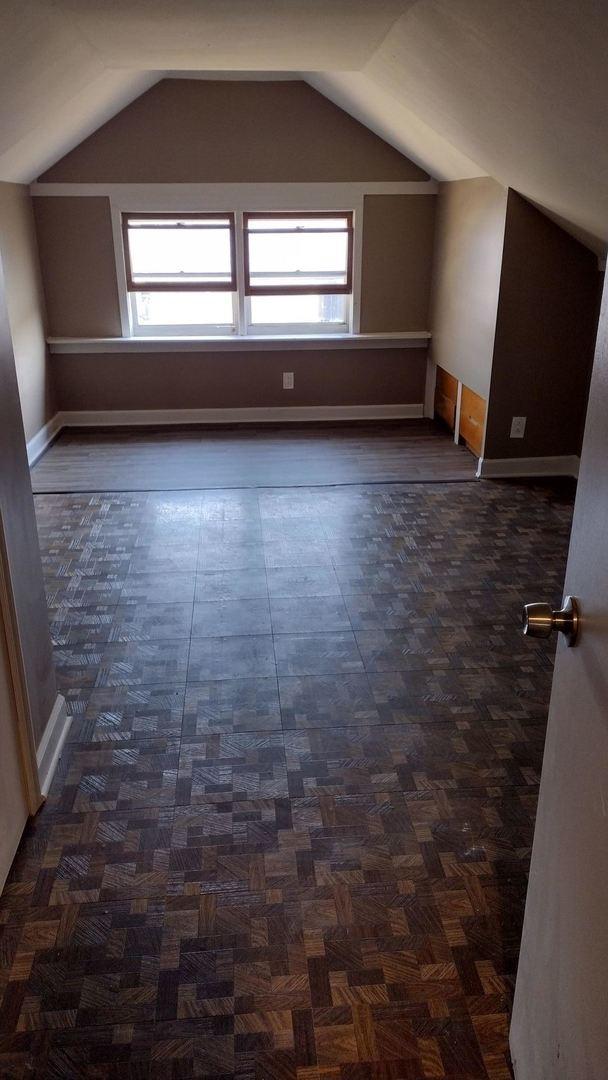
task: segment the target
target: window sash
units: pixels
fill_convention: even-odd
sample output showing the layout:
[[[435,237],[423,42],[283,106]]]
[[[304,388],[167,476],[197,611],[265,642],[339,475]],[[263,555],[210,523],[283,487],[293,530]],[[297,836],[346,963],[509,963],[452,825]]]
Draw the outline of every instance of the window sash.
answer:
[[[279,295],[294,295],[298,294],[323,295],[350,294],[352,290],[353,232],[353,211],[301,212],[296,211],[282,212],[260,212],[244,212],[243,217],[245,285],[244,290],[246,296]],[[251,282],[249,250],[249,233],[280,235],[294,233],[301,235],[319,233],[325,235],[338,233],[347,235],[346,279],[342,284],[333,283],[321,284],[298,284],[296,279],[293,284],[271,285],[262,285]],[[345,227],[337,229],[270,229],[266,230],[249,228],[249,223],[258,220],[300,220],[341,219],[346,221]],[[267,271],[264,275],[286,277],[312,277],[310,272],[294,272],[288,273]],[[335,276],[333,272],[329,272],[323,276]],[[263,276],[256,272],[256,277]],[[344,272],[340,271],[339,276]]]
[[[231,336],[238,335],[237,295],[234,291],[231,295],[231,307],[232,317],[230,322],[211,322],[197,321],[146,323],[140,321],[137,308],[137,294],[152,291],[147,289],[140,289],[128,294],[129,313],[131,330],[136,332],[136,336],[165,337]]]
[[[122,213],[123,244],[127,289],[127,293],[158,291],[212,291],[235,292],[237,288],[236,269],[235,216],[233,212],[217,213],[199,213],[189,212],[184,214],[167,212],[163,213]],[[204,280],[194,279],[192,274],[187,281],[175,280],[175,276],[154,273],[149,275],[134,275],[140,280],[134,280],[131,263],[129,241],[129,222],[138,220],[152,222],[147,228],[169,229],[174,227],[168,223],[177,221],[188,223],[183,227],[203,230],[220,228],[229,230],[230,256],[230,278],[223,281],[209,281],[210,273],[203,274]],[[218,221],[228,224],[213,224]]]

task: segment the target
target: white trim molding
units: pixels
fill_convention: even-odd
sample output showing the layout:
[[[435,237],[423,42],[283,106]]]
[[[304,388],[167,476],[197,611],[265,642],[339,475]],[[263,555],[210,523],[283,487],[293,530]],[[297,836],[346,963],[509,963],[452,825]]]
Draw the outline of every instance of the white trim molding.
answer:
[[[56,437],[61,429],[61,425],[58,412],[27,442],[27,451],[28,463],[31,467],[44,452]]]
[[[65,698],[58,694],[36,753],[40,790],[43,797],[47,795],[73,718],[67,713]]]
[[[345,200],[359,199],[365,195],[437,195],[438,182],[432,179],[425,181],[361,181],[292,183],[76,183],[33,182],[29,189],[32,196],[108,197],[117,204],[122,203],[124,209],[179,209],[183,212],[204,205],[205,209],[255,209],[295,210],[319,209],[322,202],[330,209],[345,208]]]
[[[428,331],[380,333],[378,334],[281,335],[255,335],[200,337],[120,337],[98,338],[63,338],[51,337],[47,339],[51,354],[58,354],[184,352],[222,352],[226,351],[257,352],[293,350],[306,350],[411,349],[427,348],[431,335]]]
[[[58,414],[61,427],[103,427],[249,423],[335,421],[356,420],[417,419],[424,416],[424,403],[414,404],[344,405],[274,407],[137,410],[65,411]]]
[[[506,459],[496,459],[480,458],[477,473],[477,478],[509,478],[543,476],[565,476],[578,477],[580,458],[576,455],[563,455],[559,456],[550,456],[526,457]]]

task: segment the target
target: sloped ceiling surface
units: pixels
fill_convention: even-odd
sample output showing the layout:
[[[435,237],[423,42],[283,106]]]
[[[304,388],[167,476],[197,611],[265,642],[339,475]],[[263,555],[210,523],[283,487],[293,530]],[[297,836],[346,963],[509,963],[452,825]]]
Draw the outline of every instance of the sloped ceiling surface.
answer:
[[[137,0],[5,0],[0,7],[0,180],[30,181],[166,73],[241,73],[297,73],[440,180],[487,174],[523,193],[598,248],[608,241],[608,140],[604,137],[608,107],[608,5],[602,0],[342,0]]]

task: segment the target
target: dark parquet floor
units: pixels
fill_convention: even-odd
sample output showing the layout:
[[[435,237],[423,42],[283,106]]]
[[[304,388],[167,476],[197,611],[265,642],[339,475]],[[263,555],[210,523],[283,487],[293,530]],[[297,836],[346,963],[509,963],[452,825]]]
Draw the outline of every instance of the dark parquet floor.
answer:
[[[75,720],[47,804],[28,827],[0,904],[0,1076],[99,1080],[205,1078],[213,1080],[505,1080],[510,1076],[507,1036],[552,670],[552,643],[524,641],[518,623],[521,602],[532,597],[560,601],[571,516],[571,492],[558,486],[477,483],[342,488],[38,496],[36,502],[58,676]]]

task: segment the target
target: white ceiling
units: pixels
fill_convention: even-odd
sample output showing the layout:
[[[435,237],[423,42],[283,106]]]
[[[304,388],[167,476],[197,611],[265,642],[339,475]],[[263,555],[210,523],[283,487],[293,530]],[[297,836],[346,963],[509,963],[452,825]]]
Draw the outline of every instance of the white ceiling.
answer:
[[[604,0],[3,0],[0,9],[0,180],[28,182],[166,73],[232,74],[236,77],[301,73],[311,84],[440,179],[457,179],[487,173],[520,191],[599,249],[608,241],[608,140],[604,137],[608,115],[608,6]]]

